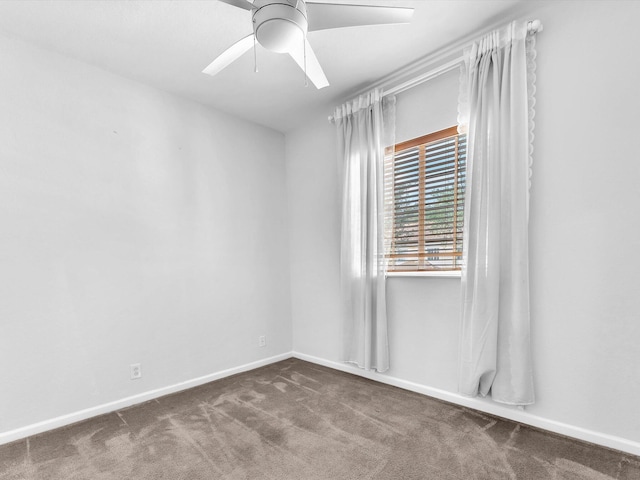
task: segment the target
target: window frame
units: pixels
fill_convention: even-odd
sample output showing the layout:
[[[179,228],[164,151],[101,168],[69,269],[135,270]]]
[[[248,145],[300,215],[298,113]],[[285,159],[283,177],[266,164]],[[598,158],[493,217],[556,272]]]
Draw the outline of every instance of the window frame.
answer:
[[[467,135],[458,132],[458,126],[453,126],[412,139],[398,143],[392,147],[388,147],[385,162],[385,173],[388,167],[388,162],[395,162],[396,153],[405,150],[418,147],[420,150],[419,171],[418,175],[420,184],[419,190],[418,211],[419,224],[418,229],[418,249],[420,257],[426,259],[429,248],[425,241],[426,224],[425,215],[425,199],[427,192],[425,185],[426,158],[425,153],[427,145],[452,137],[456,139],[454,167],[454,190],[453,211],[457,212],[458,198],[458,182],[460,178],[459,169],[460,161],[458,151],[458,145],[460,138]],[[397,270],[388,264],[390,258],[399,254],[385,251],[385,262],[387,262],[387,276],[397,276],[416,277],[425,276],[461,278],[461,265],[454,269],[427,269],[420,265],[411,270]],[[459,237],[454,223],[452,244],[454,248]],[[394,225],[391,225],[391,236],[387,241],[391,242],[395,241]],[[453,252],[442,252],[449,256],[453,256],[462,259],[462,252],[458,255]],[[395,198],[389,205],[395,208]],[[395,167],[395,163],[391,167],[392,172]],[[388,204],[385,197],[385,209]],[[388,181],[385,178],[385,189]],[[464,217],[464,206],[462,212]],[[387,217],[385,213],[385,222]]]

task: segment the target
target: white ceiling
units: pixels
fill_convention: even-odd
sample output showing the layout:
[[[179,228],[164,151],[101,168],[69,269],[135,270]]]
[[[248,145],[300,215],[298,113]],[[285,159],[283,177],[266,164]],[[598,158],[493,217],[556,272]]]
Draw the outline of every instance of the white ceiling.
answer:
[[[293,128],[315,111],[322,109],[330,112],[333,105],[339,103],[356,91],[402,67],[495,22],[502,17],[508,22],[520,0],[334,0],[328,3],[391,5],[415,7],[412,24],[351,28],[310,32],[308,38],[331,84],[328,88],[316,90],[311,83],[305,88],[303,73],[288,55],[272,53],[258,46],[258,73],[253,72],[253,55],[249,52],[214,78],[200,73],[215,57],[240,38],[252,32],[249,12],[212,0],[2,0],[0,4],[0,31],[138,81],[284,132]]]

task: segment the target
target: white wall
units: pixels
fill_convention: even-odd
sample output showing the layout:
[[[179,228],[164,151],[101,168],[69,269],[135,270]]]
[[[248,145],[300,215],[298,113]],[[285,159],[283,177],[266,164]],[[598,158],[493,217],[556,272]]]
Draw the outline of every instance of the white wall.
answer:
[[[82,63],[4,37],[0,39],[0,373],[0,433],[290,351],[291,331],[283,135],[124,79]],[[142,363],[143,379],[129,380],[129,363]],[[267,347],[258,349],[258,335],[267,335]]]
[[[636,136],[640,124],[637,113],[640,109],[640,64],[636,61],[640,32],[635,24],[640,15],[640,2],[528,2],[530,18],[540,18],[546,27],[538,37],[538,78],[535,153],[530,222],[532,335],[537,403],[518,416],[525,422],[558,426],[557,430],[640,454],[640,418],[637,407],[640,390],[640,321],[639,225],[640,181]],[[339,314],[339,207],[334,127],[322,117],[287,134],[287,155],[294,351],[333,363],[339,360],[341,333]],[[455,392],[459,318],[459,278],[389,278],[388,283],[388,313],[392,367],[386,376],[445,392]],[[398,104],[398,141],[454,124],[456,104],[446,106],[457,93],[457,74],[453,73],[401,95]]]

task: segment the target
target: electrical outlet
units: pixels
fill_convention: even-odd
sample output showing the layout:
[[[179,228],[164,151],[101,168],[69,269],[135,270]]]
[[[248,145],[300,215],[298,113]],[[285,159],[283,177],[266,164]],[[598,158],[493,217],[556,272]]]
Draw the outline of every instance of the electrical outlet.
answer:
[[[130,367],[130,377],[132,380],[141,378],[142,376],[141,365],[142,364],[139,363],[135,364],[131,364]]]
[[[266,346],[266,336],[262,335],[264,336],[260,336],[259,339],[258,343],[259,347],[263,347]]]

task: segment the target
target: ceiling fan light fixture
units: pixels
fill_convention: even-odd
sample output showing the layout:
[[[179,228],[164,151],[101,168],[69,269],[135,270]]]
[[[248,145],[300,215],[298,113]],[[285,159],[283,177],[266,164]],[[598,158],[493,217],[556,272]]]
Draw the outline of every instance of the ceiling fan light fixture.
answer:
[[[308,28],[308,23],[305,15],[306,11],[305,1],[301,1],[296,4],[282,3],[277,3],[267,4],[259,8],[254,12],[253,17],[254,32],[257,40],[261,45],[271,51],[281,53],[291,52],[294,47],[304,41]]]
[[[295,45],[303,41],[304,37],[303,33],[297,25],[288,21],[279,19],[273,19],[262,24],[256,33],[257,41],[264,47],[273,52],[284,53],[291,51]]]

